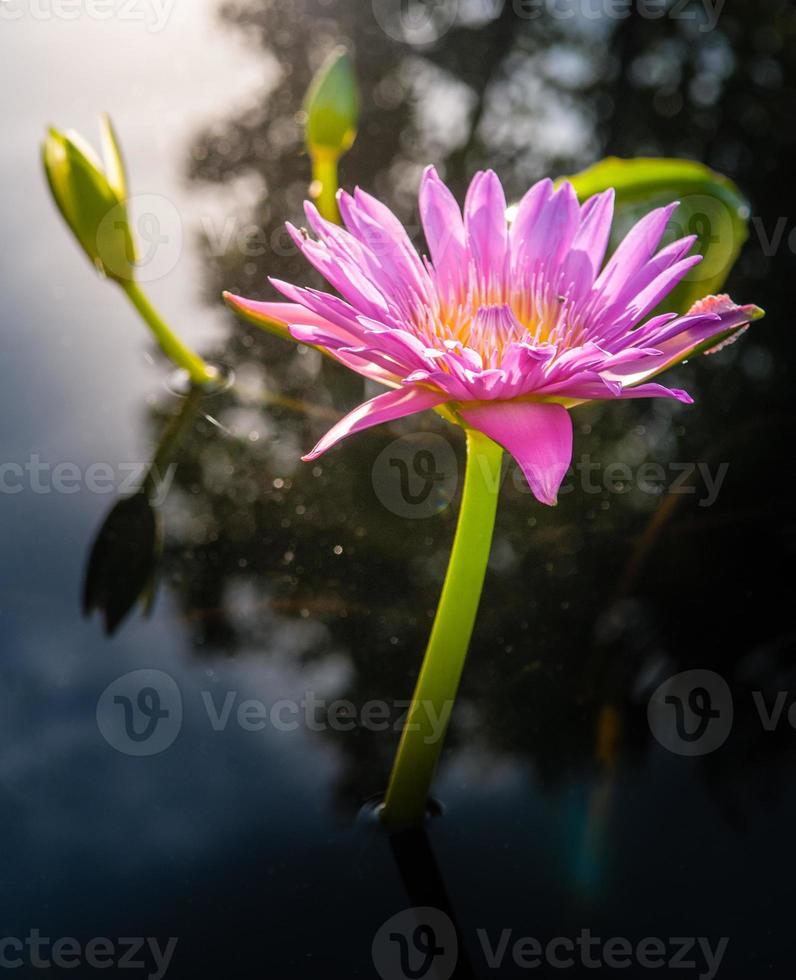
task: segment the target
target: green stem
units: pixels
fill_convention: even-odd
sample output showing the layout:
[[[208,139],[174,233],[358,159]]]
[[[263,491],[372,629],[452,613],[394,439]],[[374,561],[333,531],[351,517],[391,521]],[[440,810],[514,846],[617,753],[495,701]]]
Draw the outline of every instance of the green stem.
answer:
[[[204,393],[195,385],[188,392],[182,403],[179,412],[169,420],[162,432],[146,474],[140,489],[152,499],[154,493],[158,488],[158,484],[165,476],[168,468],[175,456],[186,431],[195,418]]]
[[[482,433],[467,429],[467,460],[460,514],[445,581],[430,638],[398,749],[381,815],[383,822],[391,829],[420,824],[424,818],[430,788],[459,684],[475,621],[491,546],[499,490],[502,449]]]
[[[122,287],[130,300],[152,331],[163,352],[177,365],[185,370],[194,384],[203,385],[215,379],[216,375],[215,369],[209,366],[196,354],[181,342],[161,318],[139,286],[135,281],[121,282]]]
[[[313,179],[312,196],[322,217],[335,224],[340,224],[341,220],[336,198],[338,187],[338,158],[337,154],[321,153],[314,153],[312,159],[312,173]]]

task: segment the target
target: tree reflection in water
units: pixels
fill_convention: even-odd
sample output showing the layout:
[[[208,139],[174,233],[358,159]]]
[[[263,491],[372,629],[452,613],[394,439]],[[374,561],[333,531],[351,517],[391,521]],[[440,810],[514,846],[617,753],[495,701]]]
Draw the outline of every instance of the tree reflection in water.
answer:
[[[576,474],[556,510],[541,508],[508,475],[501,501],[492,562],[448,750],[470,778],[489,779],[502,762],[531,768],[547,791],[578,774],[595,776],[594,823],[598,830],[614,766],[650,750],[645,696],[667,674],[692,666],[717,669],[744,690],[775,688],[793,645],[785,583],[768,558],[772,552],[792,552],[794,539],[787,480],[772,471],[790,455],[784,439],[791,411],[768,349],[784,357],[794,342],[781,330],[787,248],[767,255],[754,233],[730,281],[732,294],[760,301],[770,316],[756,338],[680,370],[698,404],[690,409],[663,402],[584,407],[576,412],[576,462],[586,453],[599,468]],[[514,197],[544,173],[571,172],[608,153],[692,156],[725,171],[747,192],[769,236],[781,209],[769,174],[788,171],[795,155],[789,106],[793,98],[795,47],[784,43],[793,12],[775,1],[726,9],[714,31],[695,18],[650,20],[633,11],[624,19],[521,17],[513,4],[461,4],[459,20],[432,45],[417,48],[390,37],[376,24],[370,4],[239,0],[222,5],[221,18],[279,64],[278,80],[232,118],[212,122],[190,149],[189,177],[230,201],[240,180],[257,191],[241,222],[262,229],[222,253],[206,238],[206,295],[215,304],[222,289],[271,298],[267,276],[320,285],[281,232],[284,219],[300,222],[309,171],[297,109],[316,65],[340,41],[353,49],[365,96],[359,139],[341,165],[341,182],[376,191],[416,228],[416,184],[423,164],[437,163],[460,197],[473,170],[492,165]],[[298,460],[334,416],[360,401],[362,381],[340,367],[230,319],[228,342],[215,355],[236,370],[236,387],[216,397],[183,442],[174,489],[165,507],[164,579],[179,602],[198,657],[256,650],[263,658],[289,651],[300,663],[325,664],[338,680],[336,695],[356,704],[409,697],[439,591],[454,525],[455,503],[419,520],[400,516],[378,498],[373,465],[393,439],[420,431],[442,435],[462,464],[459,436],[432,414],[362,434],[315,465]],[[398,733],[327,731],[345,762],[338,800],[348,810],[383,787]],[[710,756],[700,764],[729,816],[752,783],[774,792],[781,768],[770,766],[764,783],[755,762],[762,731],[742,712],[732,757]],[[712,507],[696,473],[694,494],[654,494],[640,487],[639,466],[659,462],[671,484],[676,463],[730,462],[729,475]],[[618,461],[631,466],[631,486],[612,484],[607,466]],[[173,407],[163,405],[152,413],[153,439]]]

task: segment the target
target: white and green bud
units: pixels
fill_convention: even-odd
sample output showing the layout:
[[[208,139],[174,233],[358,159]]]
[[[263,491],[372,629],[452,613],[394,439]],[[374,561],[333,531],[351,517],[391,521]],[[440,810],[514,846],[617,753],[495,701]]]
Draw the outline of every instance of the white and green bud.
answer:
[[[104,164],[95,152],[78,134],[50,129],[43,145],[43,164],[52,195],[64,219],[89,259],[101,273],[121,283],[133,281],[136,256],[127,207],[127,187],[124,167],[118,143],[110,119],[105,115],[101,119],[101,129]]]

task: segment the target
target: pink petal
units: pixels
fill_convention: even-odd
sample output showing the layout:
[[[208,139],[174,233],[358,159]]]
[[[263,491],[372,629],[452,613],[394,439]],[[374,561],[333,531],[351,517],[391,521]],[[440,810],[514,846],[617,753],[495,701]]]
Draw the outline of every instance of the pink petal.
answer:
[[[611,231],[615,193],[612,187],[604,192],[596,195],[586,201],[581,210],[581,222],[571,246],[573,251],[583,251],[589,258],[596,278],[604,259]]]
[[[288,327],[290,323],[301,323],[317,326],[323,329],[336,329],[327,319],[296,303],[274,302],[263,302],[247,299],[225,291],[222,296],[228,306],[245,320],[286,339],[290,337]]]
[[[372,380],[391,386],[399,382],[398,366],[384,362],[373,363],[370,358],[363,358],[344,350],[358,343],[357,336],[345,327],[298,303],[254,301],[225,292],[224,298],[228,305],[244,319],[285,339],[292,339],[317,347],[352,370]],[[333,297],[328,297],[338,303],[342,302]]]
[[[506,214],[506,202],[502,186],[496,174],[491,170],[477,173],[471,182],[466,195],[464,212],[467,245],[477,274],[482,282],[487,283],[502,279],[505,269],[508,240],[508,232]]]
[[[361,316],[358,320],[364,331],[363,340],[366,346],[371,346],[390,356],[405,366],[407,372],[414,370],[434,367],[436,358],[442,354],[439,350],[429,347],[409,330],[394,328],[387,328],[378,322]]]
[[[436,389],[445,393],[445,401],[460,401],[470,399],[469,381],[463,379],[463,371],[452,361],[448,361],[448,370],[417,371],[405,378],[403,382],[423,382],[431,385]]]
[[[363,357],[350,352],[346,349],[331,350],[331,348],[324,348],[324,352],[328,354],[340,363],[364,377],[389,387],[397,387],[401,382],[400,372],[395,369],[398,368],[386,359],[379,360],[374,357]]]
[[[532,224],[526,217],[526,227],[513,258],[515,274],[530,276],[538,265],[543,264],[549,277],[555,276],[566,255],[578,228],[580,217],[580,209],[574,189],[565,181],[544,204]]]
[[[612,367],[604,376],[619,381],[626,387],[643,382],[687,358],[697,349],[713,340],[718,341],[731,331],[740,331],[748,323],[763,316],[763,311],[753,304],[738,306],[725,294],[705,298],[697,302],[684,317],[668,322],[657,331],[643,334],[643,342],[657,348],[661,353],[656,356],[648,356]],[[640,333],[641,329],[630,333],[631,338]]]
[[[693,255],[676,262],[661,272],[643,289],[628,301],[625,311],[615,320],[613,332],[626,332],[641,321],[682,279],[691,269],[702,261],[702,255]]]
[[[553,183],[548,177],[535,184],[528,190],[520,201],[510,231],[510,241],[513,258],[517,256],[523,246],[530,238],[543,208],[553,193]],[[514,268],[518,266],[515,261]]]
[[[332,240],[322,242],[304,237],[299,230],[287,223],[286,228],[304,256],[344,298],[348,302],[362,312],[375,318],[388,311],[388,302],[375,280],[363,250],[358,242],[355,247],[360,250],[357,258],[347,255],[340,243],[335,244]]]
[[[582,297],[593,285],[602,265],[610,236],[613,214],[614,192],[612,188],[589,199],[582,207],[580,213],[580,224],[562,266],[562,285],[565,290],[570,283],[574,284],[573,297]]]
[[[344,438],[367,428],[435,407],[449,399],[443,393],[426,388],[414,386],[407,386],[382,394],[360,405],[332,427],[310,453],[302,457],[305,461],[314,460]]]
[[[467,271],[464,225],[460,209],[452,193],[442,181],[433,167],[428,167],[423,174],[419,195],[419,210],[430,255],[436,274],[437,284],[448,297],[462,293]]]
[[[361,240],[367,244],[375,226],[383,230],[379,241],[387,237],[402,254],[408,265],[412,266],[413,270],[422,277],[425,275],[424,267],[402,223],[390,209],[376,198],[356,187],[353,198],[344,191],[339,192],[338,197],[347,223],[353,233],[361,236]]]
[[[573,428],[568,411],[560,405],[515,400],[474,403],[461,405],[459,412],[468,424],[481,431],[501,445],[514,456],[524,473],[531,489],[538,500],[552,506],[557,502],[557,493],[572,458]]]
[[[641,321],[675,286],[688,271],[702,261],[701,255],[685,257],[695,240],[695,236],[689,236],[675,242],[661,250],[618,288],[611,303],[603,307],[596,320],[592,335],[599,334],[603,342],[612,346],[626,336],[629,330]]]
[[[534,389],[533,393],[535,397],[543,397],[552,401],[567,403],[580,401],[599,400],[604,400],[621,397],[622,387],[618,382],[610,380],[594,370],[582,370],[565,379]]]
[[[623,399],[663,397],[673,398],[685,404],[693,404],[693,398],[685,391],[681,389],[668,388],[662,385],[655,383],[647,383],[625,388],[615,397]]]
[[[406,301],[419,297],[427,301],[431,290],[429,276],[407,234],[397,217],[383,204],[357,188],[353,197],[341,190],[338,194],[338,201],[342,215],[349,229],[362,245],[367,256],[370,274],[382,293],[389,299],[396,300],[401,292],[407,292]]]
[[[672,213],[677,208],[677,202],[665,207],[656,209],[640,219],[626,235],[608,262],[595,284],[595,288],[600,294],[605,305],[615,302],[621,289],[649,260],[657,249]]]
[[[333,295],[319,290],[296,286],[270,276],[269,281],[276,289],[297,305],[315,313],[320,317],[335,325],[353,337],[362,337],[362,330],[357,321],[360,311],[345,301]]]
[[[352,341],[341,337],[337,334],[319,327],[292,324],[289,329],[291,337],[298,342],[315,347],[363,376],[390,386],[398,385],[405,371],[404,366],[385,356],[381,352],[358,346],[353,346]]]

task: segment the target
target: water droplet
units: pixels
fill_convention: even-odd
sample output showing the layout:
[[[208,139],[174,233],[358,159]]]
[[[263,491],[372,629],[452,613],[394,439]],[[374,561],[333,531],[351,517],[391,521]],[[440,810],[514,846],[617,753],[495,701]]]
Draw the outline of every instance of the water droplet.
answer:
[[[216,371],[215,378],[202,387],[203,395],[210,396],[225,392],[234,382],[235,378],[234,371],[229,366],[207,361],[207,365]],[[178,369],[169,376],[166,382],[167,389],[178,396],[186,397],[194,388],[187,371],[183,369]]]

